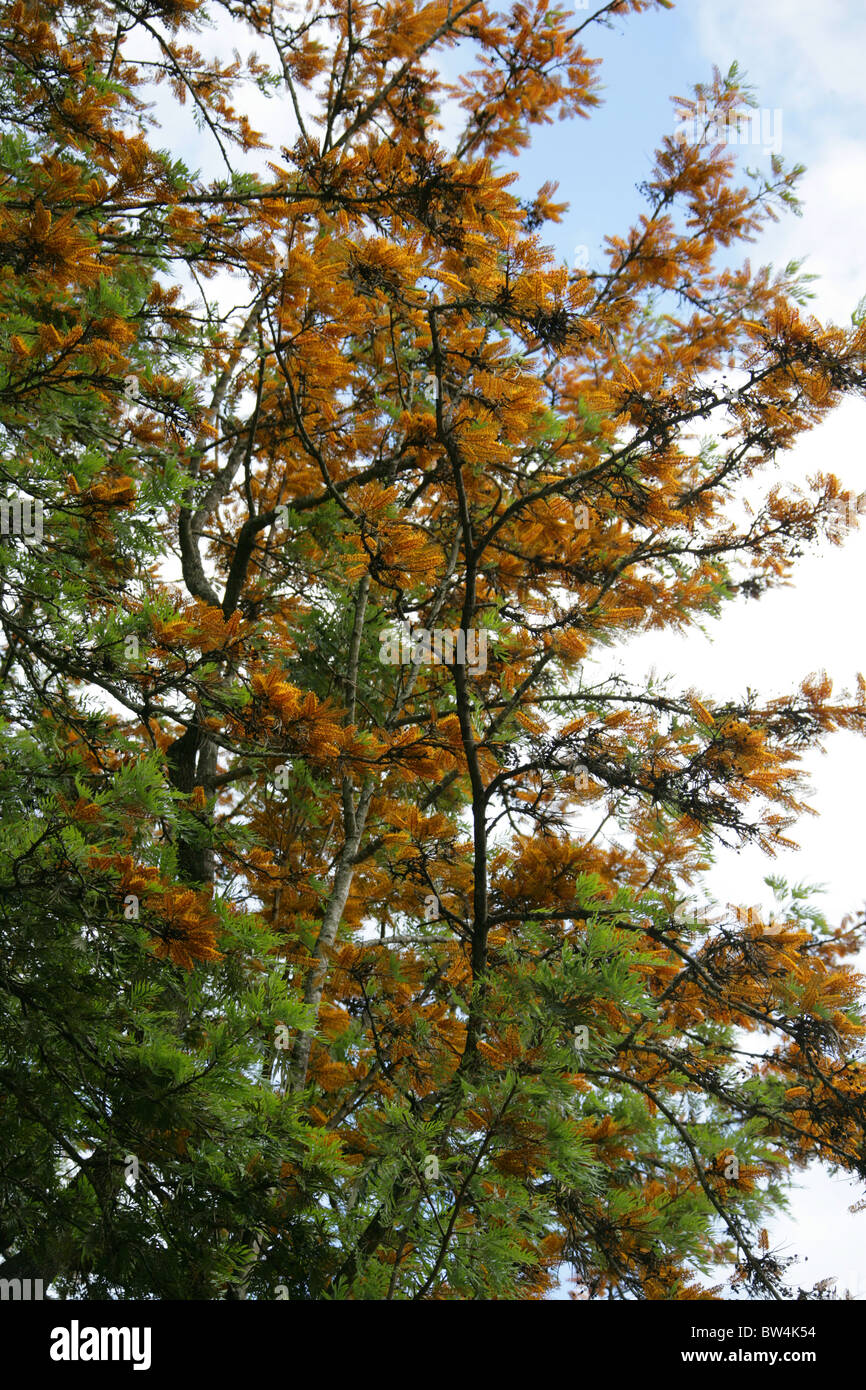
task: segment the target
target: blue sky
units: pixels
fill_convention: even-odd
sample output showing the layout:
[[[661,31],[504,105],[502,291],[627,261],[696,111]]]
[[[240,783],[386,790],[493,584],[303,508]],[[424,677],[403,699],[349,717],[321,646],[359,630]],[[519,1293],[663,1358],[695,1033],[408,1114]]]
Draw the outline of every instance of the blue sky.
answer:
[[[675,10],[631,18],[615,32],[594,35],[588,49],[602,58],[605,105],[588,120],[544,128],[519,162],[521,192],[532,192],[548,178],[559,180],[558,199],[571,205],[560,226],[547,229],[546,239],[566,258],[583,242],[595,253],[605,235],[624,232],[644,206],[635,185],[648,175],[658,139],[675,125],[670,96],[690,96],[694,82],[709,80],[714,62],[724,71],[736,59],[753,87],[760,107],[781,111],[785,163],[808,166],[799,192],[804,204],[802,217],[786,216],[750,249],[753,262],[780,265],[806,255],[806,268],[820,275],[811,309],[821,319],[846,323],[866,289],[866,89],[861,76],[866,47],[866,9],[860,0],[832,0],[819,6],[799,0],[684,0]],[[825,667],[841,689],[866,665],[866,644],[860,603],[866,559],[866,528],[852,534],[843,548],[806,555],[792,585],[755,604],[734,605],[709,636],[649,636],[623,650],[620,663],[633,678],[650,667],[720,697],[741,694],[747,684],[771,696],[794,688],[807,673]],[[826,756],[812,755],[806,765],[814,786],[809,801],[820,817],[805,817],[791,833],[802,848],[771,861],[754,850],[724,852],[708,877],[709,890],[720,902],[771,903],[763,878],[768,872],[827,886],[822,902],[831,922],[862,907],[865,901],[862,790],[866,783],[866,747],[852,734],[829,738]],[[805,1287],[832,1276],[857,1299],[866,1299],[866,1214],[852,1215],[848,1208],[863,1195],[862,1186],[817,1167],[802,1176],[791,1197],[790,1212],[770,1226],[772,1247],[802,1260],[792,1277]],[[855,493],[866,488],[863,462],[866,404],[849,401],[804,440],[781,465],[781,475],[797,481],[820,470],[836,472]],[[743,163],[762,163],[762,152],[748,147],[738,155]]]
[[[548,178],[559,182],[558,201],[568,200],[572,206],[560,225],[546,227],[545,238],[561,255],[570,257],[575,244],[587,244],[592,252],[600,250],[604,237],[626,229],[644,205],[635,185],[648,176],[660,136],[674,129],[674,110],[670,96],[689,96],[694,82],[710,78],[711,66],[696,50],[691,28],[676,11],[660,11],[632,17],[608,31],[596,26],[587,31],[586,46],[590,55],[604,59],[600,72],[602,104],[587,119],[556,123],[535,130],[531,149],[516,160],[522,194],[531,194]]]

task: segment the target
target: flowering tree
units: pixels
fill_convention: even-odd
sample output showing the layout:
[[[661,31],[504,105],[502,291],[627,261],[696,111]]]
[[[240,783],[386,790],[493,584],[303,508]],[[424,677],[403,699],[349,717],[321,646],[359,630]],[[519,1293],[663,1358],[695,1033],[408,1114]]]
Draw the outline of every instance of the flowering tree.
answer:
[[[830,731],[865,727],[866,685],[839,703],[822,676],[781,700],[634,683],[593,670],[592,655],[643,630],[687,629],[785,580],[806,542],[840,538],[841,483],[828,475],[802,496],[764,482],[769,465],[864,380],[865,329],[825,328],[802,314],[803,280],[738,263],[736,251],[795,198],[796,168],[737,183],[734,159],[695,130],[662,139],[637,226],[609,239],[603,264],[574,270],[555,262],[540,229],[563,214],[552,184],[522,203],[502,166],[544,121],[588,115],[598,100],[593,27],[654,5],[620,0],[577,15],[519,3],[499,14],[480,3],[211,4],[230,35],[244,30],[265,54],[208,59],[198,49],[209,12],[196,0],[121,3],[3,3],[0,402],[6,507],[0,560],[2,1151],[0,1234],[4,1276],[50,1278],[63,1293],[174,1298],[544,1298],[565,1263],[591,1294],[661,1300],[717,1296],[695,1278],[720,1264],[760,1299],[786,1296],[764,1228],[792,1170],[814,1159],[866,1174],[858,981],[844,961],[862,943],[862,922],[830,927],[803,892],[776,878],[777,914],[705,908],[699,883],[717,842],[779,846],[804,803],[800,758]],[[193,108],[219,163],[201,175],[164,150],[145,101],[155,82]],[[717,75],[680,109],[722,125],[748,100],[736,78]],[[251,85],[292,116],[294,143],[272,150],[243,112]],[[465,126],[446,149],[438,120],[448,101]],[[456,48],[463,76],[449,83],[436,59]]]

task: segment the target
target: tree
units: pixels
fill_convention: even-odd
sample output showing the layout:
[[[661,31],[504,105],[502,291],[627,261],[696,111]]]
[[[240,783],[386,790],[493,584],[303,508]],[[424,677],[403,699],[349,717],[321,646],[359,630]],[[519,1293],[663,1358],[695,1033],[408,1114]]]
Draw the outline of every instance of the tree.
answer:
[[[208,60],[195,46],[209,13],[197,0],[146,0],[140,5],[17,2],[2,5],[2,573],[2,1153],[0,1236],[4,1275],[49,1278],[63,1295],[176,1298],[543,1298],[566,1263],[594,1297],[715,1298],[696,1277],[721,1263],[758,1298],[785,1297],[784,1270],[764,1234],[791,1171],[815,1159],[865,1175],[859,981],[844,960],[863,942],[863,921],[828,926],[806,891],[774,878],[778,916],[710,910],[694,895],[718,841],[777,847],[804,804],[799,758],[832,730],[865,727],[866,685],[839,704],[821,675],[784,700],[641,686],[591,673],[592,654],[639,631],[693,627],[785,580],[806,543],[839,539],[840,481],[819,477],[808,496],[760,486],[769,464],[864,381],[865,327],[825,328],[803,314],[804,278],[732,259],[794,195],[798,171],[781,163],[739,187],[732,157],[701,138],[664,137],[636,227],[608,241],[605,265],[574,273],[545,250],[539,229],[563,215],[552,184],[522,203],[502,165],[552,116],[587,116],[598,100],[592,26],[651,8],[650,0],[615,0],[587,17],[518,4],[500,15],[479,4],[213,5],[227,33],[244,30],[270,56]],[[190,103],[223,168],[198,174],[147,137],[151,83]],[[294,144],[271,151],[243,113],[250,84],[294,119]],[[696,109],[717,126],[751,99],[735,71],[696,89]],[[466,124],[450,154],[438,139],[443,102],[458,103]],[[449,84],[436,61],[458,45],[464,76]],[[235,296],[229,309],[205,287],[219,271]]]

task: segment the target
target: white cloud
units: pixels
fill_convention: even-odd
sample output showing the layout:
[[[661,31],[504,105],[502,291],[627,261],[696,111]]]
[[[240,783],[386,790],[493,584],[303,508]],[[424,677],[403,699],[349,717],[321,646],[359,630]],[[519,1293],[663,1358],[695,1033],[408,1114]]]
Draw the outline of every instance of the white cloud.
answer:
[[[761,0],[698,1],[687,11],[704,58],[725,70],[735,57],[757,89],[758,103],[785,111],[785,162],[806,164],[808,171],[799,188],[804,207],[802,219],[785,218],[760,239],[752,259],[780,264],[807,255],[806,269],[820,275],[811,309],[820,318],[845,324],[866,288],[866,253],[861,232],[866,221],[866,88],[862,72],[866,40],[866,12],[858,0]],[[866,558],[866,530],[860,529],[843,547],[804,557],[795,573],[793,586],[744,609],[738,605],[715,630],[712,645],[697,637],[680,649],[690,678],[716,692],[749,685],[768,694],[794,687],[803,673],[823,667],[844,686],[866,663],[861,596]],[[866,890],[862,869],[862,789],[866,782],[866,742],[846,733],[827,740],[827,756],[810,755],[806,765],[815,786],[809,799],[821,818],[803,818],[792,833],[802,850],[771,862],[752,849],[722,855],[707,884],[720,900],[769,903],[762,879],[769,872],[828,886],[823,902],[831,921],[863,906]],[[807,1258],[795,1277],[804,1287],[832,1275],[858,1299],[866,1298],[866,1257],[860,1224],[847,1208],[861,1194],[856,1183],[812,1168],[794,1194],[789,1215],[772,1223],[772,1242]],[[793,480],[819,471],[834,472],[857,493],[866,486],[862,461],[866,406],[850,400],[801,442],[784,462],[783,475]],[[664,654],[673,658],[677,646],[667,645]]]
[[[862,56],[866,48],[866,14],[859,0],[765,0],[725,0],[698,0],[687,9],[701,47],[709,58],[724,68],[736,57],[753,81],[786,90],[788,105],[826,117],[828,105],[849,102],[862,106],[866,101],[862,75]],[[761,95],[772,107],[781,104],[776,90]]]

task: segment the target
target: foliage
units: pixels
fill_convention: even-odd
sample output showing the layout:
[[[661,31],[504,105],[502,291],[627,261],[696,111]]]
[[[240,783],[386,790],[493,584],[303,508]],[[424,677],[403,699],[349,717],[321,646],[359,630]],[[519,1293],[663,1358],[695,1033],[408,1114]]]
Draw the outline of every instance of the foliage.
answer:
[[[861,945],[863,923],[826,924],[808,892],[774,878],[777,916],[707,910],[695,895],[718,842],[778,847],[804,805],[800,758],[832,731],[866,724],[866,686],[839,702],[822,674],[775,700],[629,683],[592,659],[638,632],[703,626],[732,601],[784,583],[802,549],[821,536],[839,542],[839,480],[821,476],[806,497],[762,482],[774,460],[864,381],[865,324],[826,328],[799,312],[807,277],[737,262],[738,249],[794,199],[797,173],[780,162],[740,187],[733,157],[698,141],[665,137],[645,187],[646,211],[588,272],[557,264],[539,230],[563,215],[551,184],[521,203],[503,166],[543,121],[588,115],[598,101],[598,66],[584,46],[595,25],[653,8],[652,0],[615,0],[585,17],[518,2],[500,14],[480,3],[266,4],[20,0],[0,5],[0,446],[4,493],[42,507],[45,534],[0,536],[2,856],[0,860],[0,1240],[4,1276],[43,1277],[69,1297],[543,1299],[565,1263],[593,1297],[716,1298],[704,1278],[720,1264],[759,1298],[788,1296],[763,1230],[793,1171],[814,1159],[866,1176],[859,983],[845,959]],[[191,105],[220,171],[196,173],[163,147],[171,102]],[[244,113],[251,90],[294,126],[294,143],[272,150]],[[734,71],[695,91],[719,122],[749,96]],[[199,48],[215,20],[221,39],[243,33],[267,54],[209,58]],[[431,662],[417,631],[453,634],[445,660]],[[449,151],[439,136],[446,102],[466,118]],[[460,80],[442,76],[449,49],[459,54]],[[161,83],[161,127],[146,103]]]

